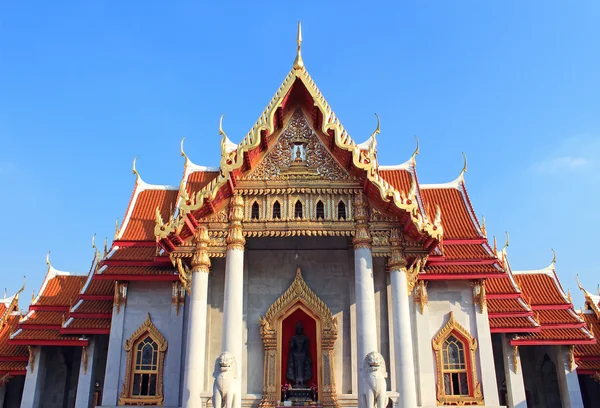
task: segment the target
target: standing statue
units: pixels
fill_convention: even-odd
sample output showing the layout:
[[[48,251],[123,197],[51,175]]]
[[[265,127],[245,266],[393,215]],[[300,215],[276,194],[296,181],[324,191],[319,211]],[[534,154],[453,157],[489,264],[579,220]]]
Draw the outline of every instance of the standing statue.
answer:
[[[237,369],[236,361],[234,355],[228,352],[224,352],[219,355],[215,362],[213,377],[214,377],[212,403],[214,408],[235,408],[238,397],[237,392],[238,388]]]
[[[387,374],[385,361],[380,353],[373,351],[366,355],[363,364],[363,376],[366,386],[361,397],[365,408],[386,408],[389,399],[386,390],[386,382]]]
[[[295,331],[296,333],[290,340],[288,357],[287,362],[287,368],[286,377],[293,382],[295,386],[304,386],[305,381],[312,379],[312,363],[310,354],[309,341],[308,337],[303,334],[303,325],[299,322],[296,327]]]

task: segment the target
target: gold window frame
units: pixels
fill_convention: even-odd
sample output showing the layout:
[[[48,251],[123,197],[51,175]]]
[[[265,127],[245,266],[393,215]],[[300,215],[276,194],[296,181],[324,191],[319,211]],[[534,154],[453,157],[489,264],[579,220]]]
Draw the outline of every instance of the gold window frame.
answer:
[[[437,406],[452,405],[460,406],[469,405],[484,405],[484,401],[477,375],[476,356],[477,340],[471,336],[469,332],[456,321],[453,312],[450,312],[448,321],[440,330],[431,342],[436,356],[437,396]],[[443,353],[444,344],[449,337],[454,334],[458,340],[462,341],[465,348],[464,352],[467,366],[467,379],[469,386],[469,395],[446,395],[444,385],[443,368],[444,364]]]
[[[150,314],[148,314],[144,322],[126,341],[124,347],[127,355],[126,360],[126,372],[121,394],[118,404],[119,406],[128,405],[158,405],[162,406],[164,402],[163,383],[164,359],[168,344],[166,340],[151,321]],[[135,362],[136,364],[134,345],[146,335],[150,336],[154,342],[158,345],[158,357],[156,391],[156,395],[152,396],[132,396],[134,368]]]

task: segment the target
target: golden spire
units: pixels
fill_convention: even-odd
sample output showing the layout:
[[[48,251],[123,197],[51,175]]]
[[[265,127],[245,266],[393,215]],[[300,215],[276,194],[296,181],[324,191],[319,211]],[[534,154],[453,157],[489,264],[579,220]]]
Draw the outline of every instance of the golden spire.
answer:
[[[481,230],[485,238],[486,237],[487,239],[487,234],[485,220],[484,216],[482,214],[481,221]]]
[[[300,70],[304,69],[304,65],[301,54],[302,34],[301,25],[301,21],[298,21],[297,45],[297,54],[295,59],[294,62],[293,68],[299,70]]]
[[[416,156],[420,153],[419,148],[419,140],[417,136],[415,135],[414,137],[416,141],[416,148],[414,152],[411,157],[411,159],[416,165]]]

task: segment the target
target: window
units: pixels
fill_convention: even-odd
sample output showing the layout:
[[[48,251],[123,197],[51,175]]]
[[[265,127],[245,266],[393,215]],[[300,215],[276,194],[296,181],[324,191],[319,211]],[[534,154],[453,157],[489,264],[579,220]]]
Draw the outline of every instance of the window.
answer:
[[[443,370],[445,394],[448,395],[469,395],[466,360],[464,347],[463,343],[454,336],[452,334],[445,342],[443,346]]]
[[[125,342],[125,351],[127,352],[126,373],[122,391],[119,401],[119,405],[162,405],[164,399],[163,392],[163,369],[165,353],[167,348],[167,342],[152,322],[149,314],[140,328]]]
[[[158,345],[150,336],[146,336],[143,340],[137,342],[135,348],[135,360],[133,372],[133,381],[132,396],[143,396],[147,397],[156,395],[156,390],[158,370]]]
[[[323,202],[319,200],[317,203],[316,208],[316,219],[319,220],[323,220],[325,217],[324,206]]]
[[[483,405],[484,401],[479,383],[477,379],[475,352],[477,348],[477,341],[471,336],[469,332],[458,323],[451,311],[448,321],[432,341],[436,356],[437,392],[437,399],[438,405]]]
[[[258,220],[259,218],[259,206],[257,202],[255,202],[252,204],[251,211],[251,219],[254,220]]]
[[[275,203],[273,205],[272,218],[275,219],[281,219],[281,206],[279,202],[280,201],[275,201]]]
[[[346,220],[346,207],[343,201],[340,201],[338,205],[338,220]]]
[[[303,217],[303,213],[302,204],[299,200],[297,201],[296,202],[294,208],[294,217],[297,218],[301,218]]]

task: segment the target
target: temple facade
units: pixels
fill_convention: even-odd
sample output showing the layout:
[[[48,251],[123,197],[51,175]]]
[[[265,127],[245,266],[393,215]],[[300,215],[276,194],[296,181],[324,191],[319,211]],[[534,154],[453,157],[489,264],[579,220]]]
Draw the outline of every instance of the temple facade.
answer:
[[[576,310],[559,282],[554,258],[548,267],[530,271],[512,270],[507,252],[508,242],[501,249],[486,236],[485,223],[477,219],[465,185],[466,162],[457,179],[443,184],[422,184],[417,178],[416,151],[400,165],[381,165],[376,157],[380,118],[365,143],[354,142],[308,73],[301,56],[301,36],[299,28],[296,60],[273,98],[241,143],[231,142],[225,131],[222,117],[219,130],[222,137],[219,168],[195,165],[181,147],[184,164],[183,176],[176,187],[149,184],[142,180],[134,162],[135,185],[122,222],[118,223],[112,244],[96,248],[88,274],[60,272],[47,258],[47,272],[42,286],[20,313],[21,291],[0,301],[0,407],[45,408],[140,406],[220,408],[303,406],[341,408],[466,406],[537,408],[600,407],[600,298],[580,287],[586,298],[585,310]]]

